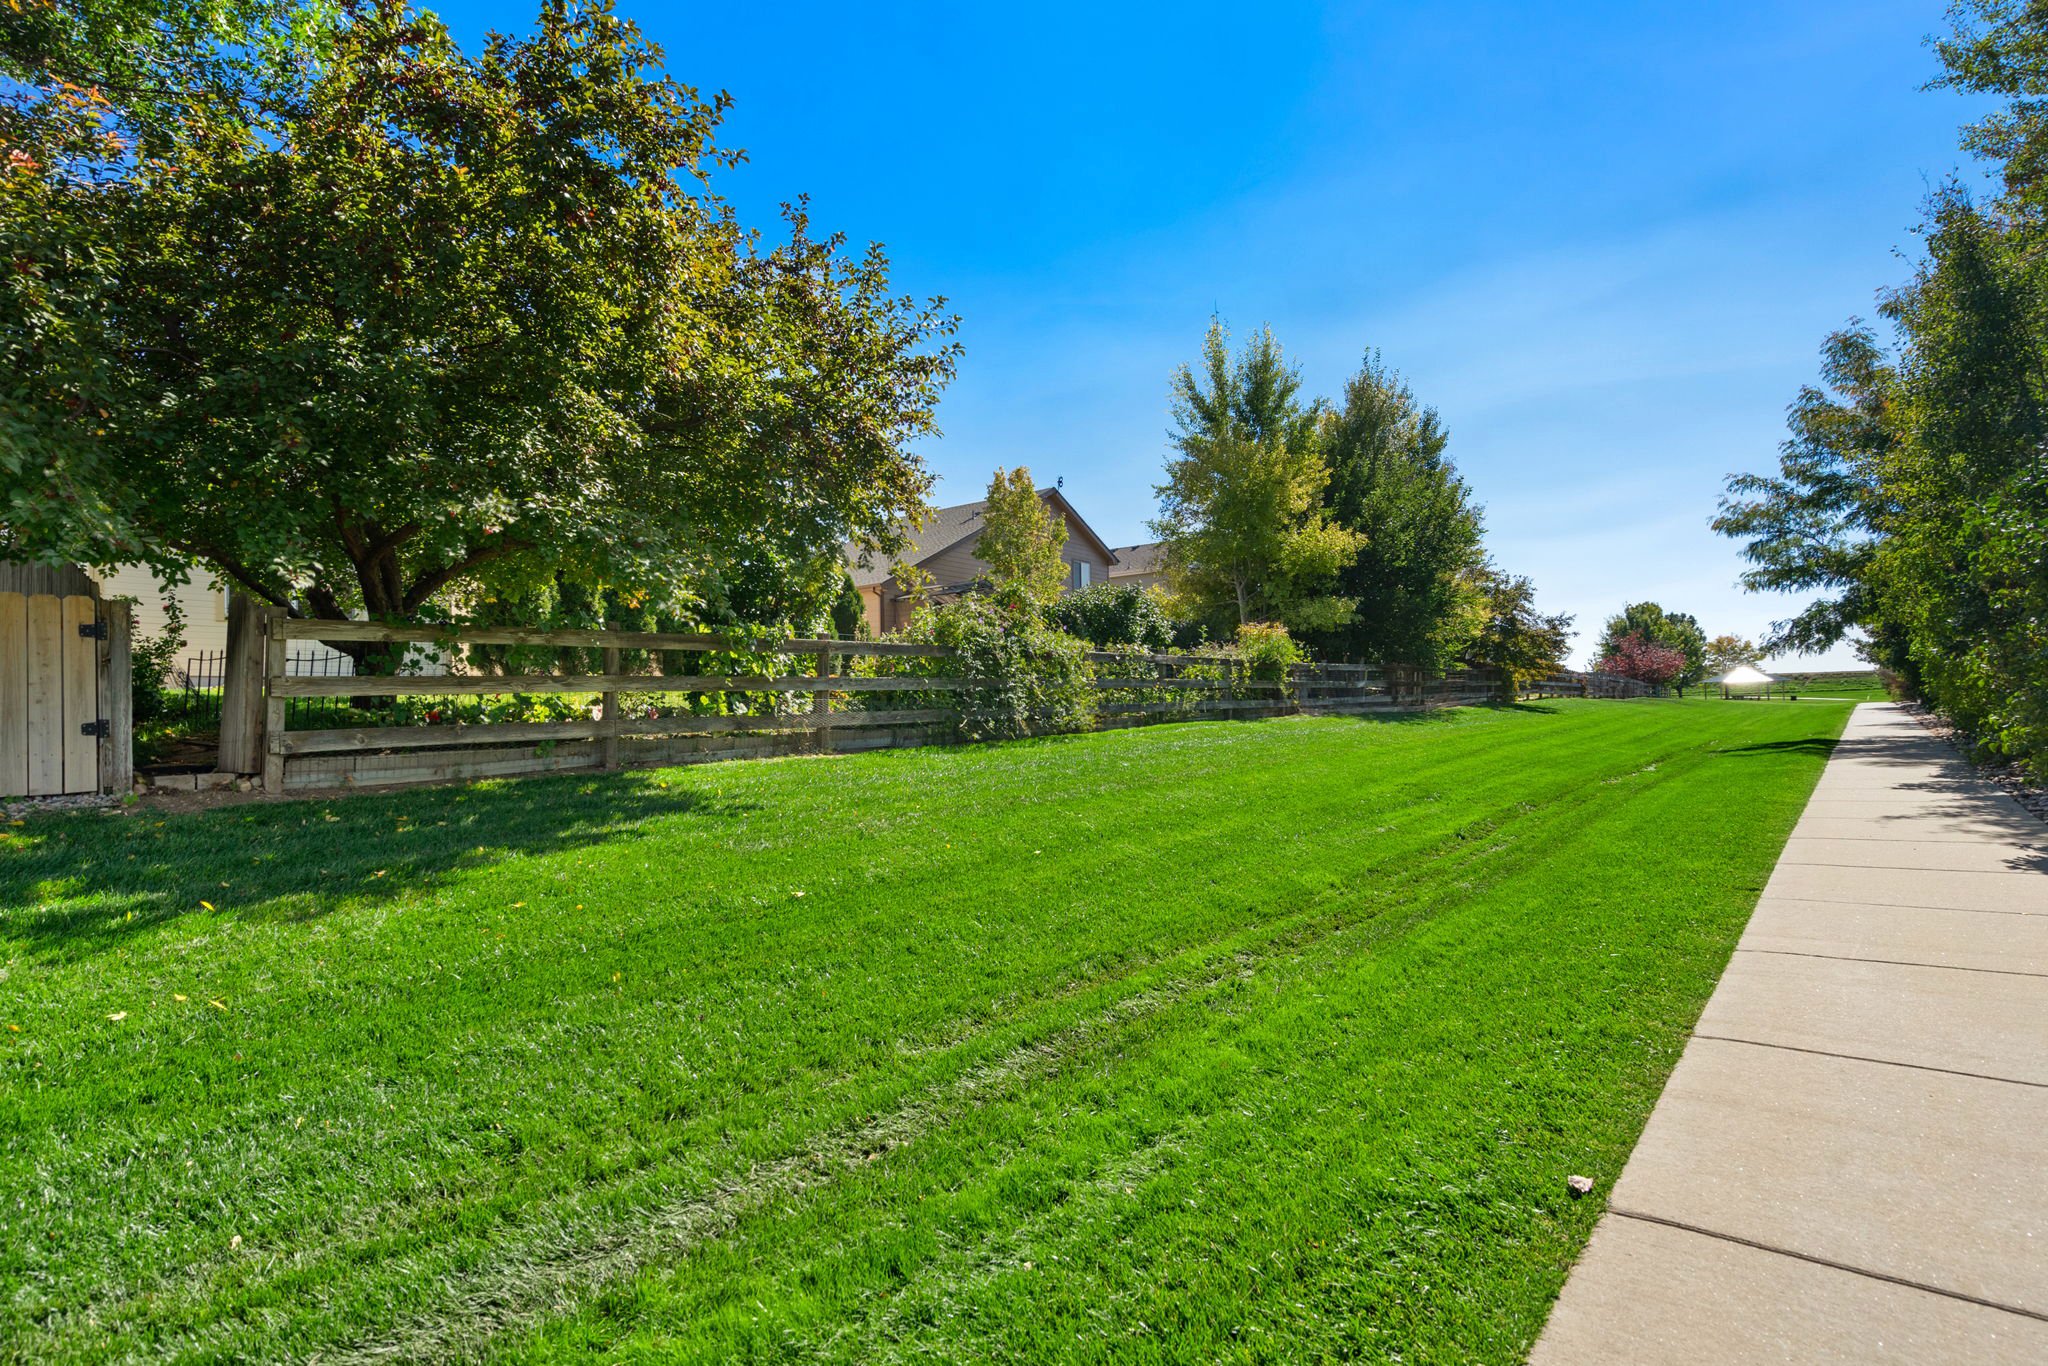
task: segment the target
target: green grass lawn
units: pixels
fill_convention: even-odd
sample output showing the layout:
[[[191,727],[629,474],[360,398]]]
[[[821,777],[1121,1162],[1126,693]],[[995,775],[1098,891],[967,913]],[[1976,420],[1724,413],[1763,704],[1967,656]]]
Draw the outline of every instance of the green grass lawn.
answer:
[[[1774,692],[1796,695],[1802,699],[1820,699],[1857,702],[1861,701],[1884,702],[1890,697],[1876,670],[1824,673],[1788,673],[1779,675]],[[1718,694],[1711,683],[1705,691]]]
[[[1615,1178],[1849,710],[1835,707],[1569,701],[1404,719],[1191,724],[1003,746],[741,764],[157,814],[42,816],[0,839],[0,1357],[58,1359],[352,1356],[772,1360],[1518,1360],[1600,1210],[1566,1196],[1566,1175]]]

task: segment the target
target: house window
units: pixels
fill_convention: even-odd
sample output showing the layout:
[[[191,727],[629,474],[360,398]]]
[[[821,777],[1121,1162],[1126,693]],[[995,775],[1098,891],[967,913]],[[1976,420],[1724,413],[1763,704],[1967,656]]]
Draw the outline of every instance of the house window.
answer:
[[[1078,561],[1073,563],[1073,586],[1077,589],[1086,589],[1090,583],[1090,563],[1085,561]]]

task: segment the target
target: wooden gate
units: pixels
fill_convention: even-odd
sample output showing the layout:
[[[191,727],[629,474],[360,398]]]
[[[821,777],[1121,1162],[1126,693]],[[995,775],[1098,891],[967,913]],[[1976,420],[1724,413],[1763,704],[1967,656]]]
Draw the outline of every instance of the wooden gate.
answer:
[[[129,689],[129,616],[126,602],[103,603],[92,580],[77,568],[0,565],[0,797],[57,795],[125,790],[132,778],[132,701]]]

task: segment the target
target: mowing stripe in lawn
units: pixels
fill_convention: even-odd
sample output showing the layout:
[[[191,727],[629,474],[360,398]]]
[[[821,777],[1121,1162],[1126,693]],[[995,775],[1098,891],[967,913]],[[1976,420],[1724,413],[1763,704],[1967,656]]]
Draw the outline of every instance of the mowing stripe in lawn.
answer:
[[[267,806],[165,821],[88,816],[37,821],[0,849],[0,928],[15,994],[0,1125],[30,1161],[0,1173],[0,1274],[23,1289],[0,1307],[0,1342],[33,1355],[557,1354],[602,1341],[674,1355],[1118,1355],[1134,1342],[1225,1355],[1247,1342],[1468,1357],[1532,1335],[1590,1221],[1558,1203],[1563,1163],[1616,1171],[1841,723],[1833,709],[1595,701],[1398,720],[1183,725],[975,750],[910,751]],[[1210,1205],[1250,1229],[1244,1247],[1198,1246],[1152,1202],[1204,1179]],[[1381,1249],[1440,1290],[1428,1294],[1273,1241],[1276,1210],[1310,1242]],[[1252,1296],[1244,1259],[1298,1268],[1301,1310]],[[1199,1311],[1173,1319],[1133,1281],[1143,1267],[1186,1281]],[[1411,1180],[1425,1139],[1438,1175],[1487,1199],[1443,1209]],[[1045,1242],[1020,1299],[975,1268]],[[1492,1104],[1474,1086],[1513,1097],[1490,1129],[1514,1133],[1512,1162],[1468,1132]],[[1435,1237],[1391,1240],[1396,1205],[1444,1216]],[[1128,1236],[1067,1227],[1056,1212],[1091,1200]],[[1458,1240],[1472,1217],[1522,1251],[1477,1257]],[[958,1320],[915,1304],[974,1305]]]

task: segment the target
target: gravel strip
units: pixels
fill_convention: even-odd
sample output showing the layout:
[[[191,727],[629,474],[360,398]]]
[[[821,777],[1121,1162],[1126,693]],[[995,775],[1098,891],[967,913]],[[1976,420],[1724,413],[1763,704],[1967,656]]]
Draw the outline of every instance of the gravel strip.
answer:
[[[58,796],[11,799],[0,803],[0,819],[13,820],[24,819],[31,814],[52,811],[106,807],[116,806],[118,799],[110,795],[88,793]]]

